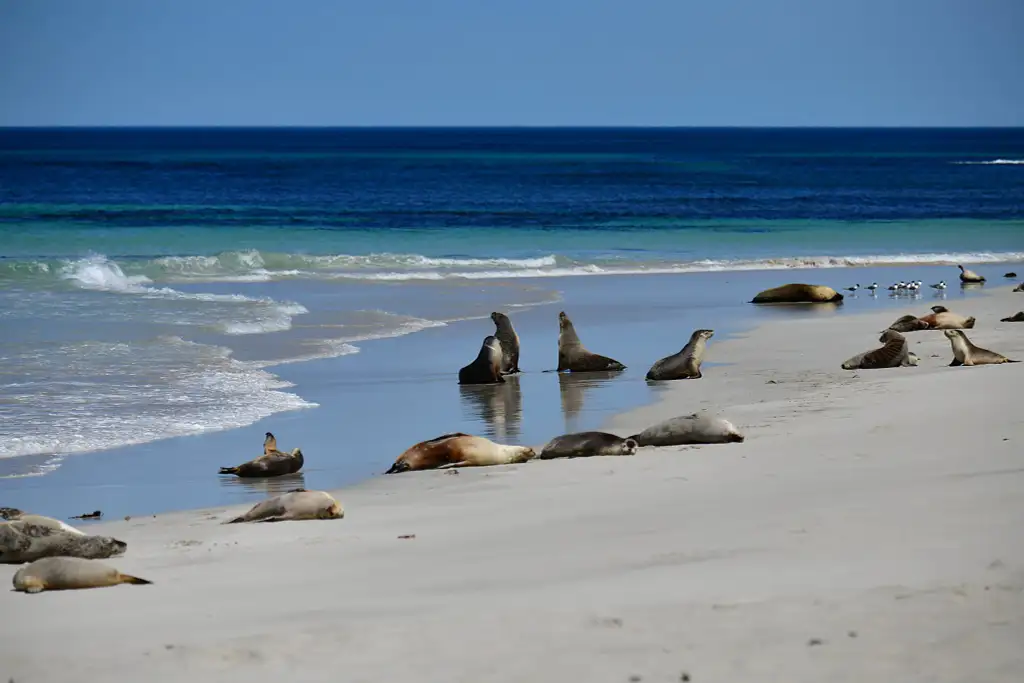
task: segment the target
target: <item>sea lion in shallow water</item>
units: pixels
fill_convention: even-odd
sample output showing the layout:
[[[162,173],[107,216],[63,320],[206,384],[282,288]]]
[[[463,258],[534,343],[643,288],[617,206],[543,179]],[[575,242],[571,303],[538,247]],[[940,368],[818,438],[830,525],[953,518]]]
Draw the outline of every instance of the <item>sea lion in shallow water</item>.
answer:
[[[1005,279],[1006,278],[1016,278],[1017,276],[1016,272],[1008,272],[1004,274]]]
[[[1009,317],[1001,319],[1001,322],[1024,322],[1024,311],[1015,314]]]
[[[641,446],[663,446],[743,442],[745,438],[732,423],[723,418],[714,417],[705,413],[696,413],[689,415],[675,417],[656,424],[631,437]]]
[[[494,336],[488,336],[484,340],[476,359],[468,365],[459,370],[459,384],[483,384],[504,383],[501,370],[503,359],[502,343]]]
[[[107,558],[122,555],[126,552],[127,543],[111,537],[86,535],[82,533],[70,533],[49,525],[41,525],[20,520],[0,523],[0,564],[17,564],[33,561],[44,557],[65,556],[92,559]]]
[[[114,568],[98,561],[73,557],[48,557],[36,561],[18,570],[13,576],[13,586],[16,591],[31,593],[46,591],[97,588],[124,584],[147,585],[153,582],[138,577],[121,573]]]
[[[48,526],[58,530],[77,535],[85,535],[85,532],[54,518],[24,512],[15,508],[0,508],[0,519],[11,521],[20,521],[42,526]]]
[[[609,433],[594,431],[561,435],[548,442],[541,451],[539,458],[544,459],[589,457],[594,456],[609,456],[632,455],[636,453],[638,446],[637,442],[631,438],[625,438]]]
[[[559,313],[558,362],[557,371],[583,372],[617,370],[624,370],[626,366],[616,360],[591,352],[583,345],[578,336],[571,321],[564,311]]]
[[[520,348],[520,342],[519,337],[515,331],[508,316],[499,312],[492,312],[490,317],[496,326],[495,337],[500,341],[502,352],[502,361],[501,370],[502,374],[515,374],[520,372],[518,364]]]
[[[532,459],[535,455],[533,448],[498,444],[483,437],[459,433],[450,433],[415,444],[400,455],[385,474],[453,467],[476,466],[521,463]]]
[[[957,265],[961,271],[959,278],[962,283],[984,283],[986,278],[968,269],[961,265]]]
[[[929,329],[929,324],[912,315],[904,315],[897,319],[894,323],[889,326],[889,329],[902,333]]]
[[[709,329],[699,329],[694,331],[686,345],[677,353],[659,360],[653,364],[646,376],[646,380],[663,380],[694,379],[702,377],[701,366],[706,349],[707,341],[714,335],[714,331]]]
[[[333,519],[344,518],[344,512],[340,503],[328,493],[323,491],[308,491],[301,488],[261,501],[244,514],[224,522],[226,524],[250,522],[267,522]]]
[[[795,283],[765,290],[756,295],[750,302],[756,304],[779,303],[826,303],[830,302],[839,303],[843,301],[843,295],[838,293],[832,288],[826,286]]]
[[[906,338],[898,332],[892,329],[887,329],[880,335],[879,340],[884,346],[857,355],[844,362],[841,367],[846,370],[867,369],[876,369],[913,366],[917,365],[917,357],[910,353]]]
[[[989,364],[1015,363],[1020,361],[1011,360],[1000,354],[979,347],[973,344],[962,330],[956,329],[948,329],[943,333],[950,341],[954,357],[949,366],[969,366]]]
[[[930,329],[972,329],[976,321],[974,317],[966,317],[952,312],[941,306],[932,307],[933,313],[920,318],[920,320],[928,325]]]
[[[290,454],[277,450],[276,437],[270,432],[265,432],[264,455],[260,456],[238,466],[220,468],[219,474],[230,474],[242,477],[275,477],[297,473],[304,464],[304,456],[299,448],[295,448]]]

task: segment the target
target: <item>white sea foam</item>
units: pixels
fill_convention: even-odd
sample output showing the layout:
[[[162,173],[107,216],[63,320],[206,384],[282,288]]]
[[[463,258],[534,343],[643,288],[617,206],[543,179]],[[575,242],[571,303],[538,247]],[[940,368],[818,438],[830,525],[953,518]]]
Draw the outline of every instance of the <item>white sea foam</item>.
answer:
[[[1004,159],[1000,158],[998,159],[983,161],[958,161],[952,163],[962,165],[1024,165],[1024,159]]]

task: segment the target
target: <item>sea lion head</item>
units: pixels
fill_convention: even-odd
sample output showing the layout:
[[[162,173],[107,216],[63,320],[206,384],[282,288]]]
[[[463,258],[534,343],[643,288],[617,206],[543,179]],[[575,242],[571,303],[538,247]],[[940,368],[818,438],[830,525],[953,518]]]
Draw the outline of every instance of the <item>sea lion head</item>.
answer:
[[[957,329],[944,329],[944,335],[948,338],[952,340],[963,336],[962,331]]]
[[[633,455],[637,453],[638,447],[638,443],[635,439],[631,438],[626,438],[622,444],[622,455]]]
[[[904,339],[903,335],[897,331],[890,328],[882,331],[878,341],[884,344],[894,340]]]
[[[560,330],[564,330],[571,325],[571,322],[563,310],[562,312],[559,312],[559,324]]]
[[[410,470],[411,468],[410,464],[404,459],[400,459],[395,462],[384,474],[391,474],[405,472]]]
[[[0,507],[0,518],[10,521],[19,519],[25,513],[19,509],[7,507]]]
[[[508,316],[500,312],[495,312],[490,313],[490,318],[496,325],[500,326],[504,323],[507,323],[509,320]]]
[[[90,536],[89,539],[95,547],[103,552],[103,556],[108,557],[115,557],[124,555],[127,549],[127,543],[114,538],[102,536]]]
[[[516,451],[514,455],[509,459],[509,464],[524,463],[536,457],[536,453],[532,447],[512,447],[516,449]]]
[[[948,312],[948,310],[945,306],[939,305],[931,306],[931,310],[936,314]]]
[[[321,513],[320,517],[323,519],[335,519],[344,517],[344,511],[339,501],[333,500],[331,504]]]
[[[963,322],[963,327],[967,329],[973,329],[976,321],[973,316],[968,318]]]
[[[695,331],[694,335],[705,340],[712,338],[714,334],[714,330],[708,329],[700,329]]]
[[[294,457],[302,457],[302,453],[300,448],[294,448],[291,454]]]

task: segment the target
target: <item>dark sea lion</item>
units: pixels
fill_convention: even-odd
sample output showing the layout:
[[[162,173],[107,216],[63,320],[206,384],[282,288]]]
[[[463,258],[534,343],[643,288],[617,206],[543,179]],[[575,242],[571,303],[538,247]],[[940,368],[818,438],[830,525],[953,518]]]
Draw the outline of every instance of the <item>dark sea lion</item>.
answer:
[[[238,466],[220,468],[219,474],[229,474],[241,477],[274,477],[293,474],[299,471],[304,464],[304,456],[299,448],[295,448],[290,454],[277,450],[276,438],[268,431],[265,436],[264,449],[264,455],[260,456]]]
[[[501,342],[495,336],[489,336],[484,339],[477,357],[472,363],[460,369],[459,374],[459,384],[491,384],[504,382],[501,371],[503,355]]]
[[[461,433],[449,433],[414,445],[401,454],[385,474],[453,467],[507,464],[526,462],[535,456],[533,448],[498,444],[485,438]]]
[[[842,363],[842,368],[847,370],[904,367],[917,365],[917,358],[911,354],[905,337],[894,329],[887,329],[880,334],[879,341],[884,345],[880,348],[859,354]]]
[[[269,522],[332,519],[344,518],[344,512],[340,503],[328,493],[323,491],[309,491],[302,489],[298,489],[267,499],[257,504],[244,514],[223,523],[228,524],[250,522]]]
[[[902,333],[929,329],[929,324],[912,315],[904,315],[897,319],[889,328],[890,329]]]
[[[578,336],[571,321],[564,311],[559,313],[558,362],[557,371],[583,372],[617,370],[624,370],[626,366],[616,360],[591,352],[583,345]]]
[[[961,265],[957,265],[961,272],[959,277],[962,283],[984,283],[986,278],[968,269]]]
[[[496,326],[495,337],[500,341],[502,352],[502,363],[501,370],[502,374],[515,374],[520,372],[518,364],[520,348],[520,341],[508,316],[499,312],[492,312],[490,317]]]
[[[920,318],[920,320],[928,325],[930,329],[972,329],[976,322],[974,317],[965,317],[950,311],[942,306],[932,306],[933,313]]]
[[[1015,363],[1020,361],[1011,360],[1000,354],[978,347],[971,342],[963,331],[959,329],[945,329],[944,335],[950,340],[954,358],[949,366],[971,366],[989,364]]]
[[[695,413],[690,415],[672,418],[652,426],[631,437],[641,446],[665,446],[743,442],[745,438],[732,423],[727,420],[702,413]]]
[[[613,434],[595,431],[562,435],[554,438],[543,447],[539,459],[571,458],[601,456],[635,455],[638,445],[633,438],[623,438]]]
[[[1015,314],[1009,317],[1001,319],[1001,322],[1024,322],[1024,311]]]
[[[71,557],[48,557],[33,562],[17,571],[13,578],[13,586],[16,591],[31,593],[50,591],[107,587],[122,584],[149,585],[153,582],[135,576],[124,574],[106,564],[93,560]]]
[[[1009,272],[1004,274],[1005,279],[1006,278],[1016,278],[1017,276],[1018,275],[1014,272]]]
[[[649,380],[663,380],[694,379],[702,377],[701,366],[706,349],[707,342],[713,335],[715,331],[708,329],[698,329],[692,333],[688,343],[677,353],[659,360],[653,364],[645,378]]]
[[[838,303],[843,301],[843,295],[838,293],[833,289],[826,286],[795,283],[765,290],[756,295],[750,302],[756,304],[779,303],[826,303],[831,302]]]
[[[63,556],[91,559],[107,558],[121,555],[126,552],[127,544],[115,538],[67,532],[49,525],[40,525],[20,520],[0,523],[0,563],[15,564],[33,561],[44,557]]]
[[[1013,292],[1024,292],[1024,283],[1022,283],[1018,285],[1013,289]]]

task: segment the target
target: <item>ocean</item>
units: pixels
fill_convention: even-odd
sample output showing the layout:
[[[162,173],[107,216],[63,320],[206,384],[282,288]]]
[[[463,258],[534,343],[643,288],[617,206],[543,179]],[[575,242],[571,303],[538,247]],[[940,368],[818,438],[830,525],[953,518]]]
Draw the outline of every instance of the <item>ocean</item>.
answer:
[[[228,484],[215,470],[261,453],[262,431],[278,428],[281,447],[302,446],[308,462],[304,484],[335,487],[383,470],[406,445],[449,431],[472,430],[509,442],[538,444],[556,429],[596,428],[607,415],[654,399],[658,389],[641,381],[649,363],[680,348],[693,328],[715,326],[723,336],[771,315],[744,303],[759,289],[783,282],[808,279],[837,287],[907,279],[956,282],[956,263],[971,264],[993,281],[1024,259],[1024,129],[5,129],[0,138],[0,503],[77,512],[102,506],[132,513],[214,504],[266,493],[265,485]],[[501,391],[460,389],[454,379],[492,329],[490,311],[509,312],[523,339],[523,376]],[[558,311],[565,308],[590,349],[622,359],[631,368],[620,377],[568,378],[553,373]],[[845,311],[892,302],[884,293],[849,297]]]

